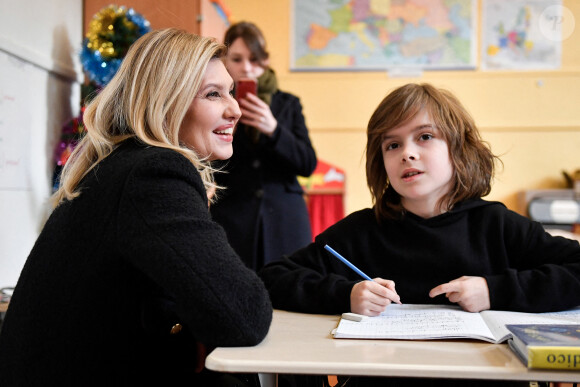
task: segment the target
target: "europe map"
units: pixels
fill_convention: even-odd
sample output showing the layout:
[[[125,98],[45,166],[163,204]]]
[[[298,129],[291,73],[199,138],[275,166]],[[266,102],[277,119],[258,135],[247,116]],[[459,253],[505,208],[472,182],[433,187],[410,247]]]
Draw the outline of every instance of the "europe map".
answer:
[[[381,70],[406,67],[426,69],[475,68],[476,32],[475,18],[476,6],[474,0],[294,0],[293,8],[293,41],[291,70]]]

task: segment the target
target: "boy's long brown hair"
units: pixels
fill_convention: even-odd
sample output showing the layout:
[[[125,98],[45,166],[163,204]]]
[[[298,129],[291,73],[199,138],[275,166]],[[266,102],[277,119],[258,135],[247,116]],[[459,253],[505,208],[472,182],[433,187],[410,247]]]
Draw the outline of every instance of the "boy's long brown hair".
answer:
[[[388,178],[384,165],[382,147],[383,138],[388,131],[412,120],[422,109],[426,109],[435,126],[441,131],[443,137],[448,145],[450,158],[453,169],[452,185],[450,191],[442,197],[439,204],[440,208],[449,210],[458,202],[472,198],[478,198],[489,194],[497,157],[492,153],[488,144],[482,140],[473,119],[457,98],[448,91],[436,88],[429,84],[407,84],[396,89],[384,98],[369,120],[367,132],[366,163],[367,183],[373,199],[377,220],[389,218],[399,218],[404,212],[399,195],[388,182]]]

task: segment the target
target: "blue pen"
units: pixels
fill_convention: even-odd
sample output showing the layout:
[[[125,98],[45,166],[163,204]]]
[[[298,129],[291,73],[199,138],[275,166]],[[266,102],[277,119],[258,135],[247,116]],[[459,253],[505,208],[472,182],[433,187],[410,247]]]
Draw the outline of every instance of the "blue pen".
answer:
[[[324,248],[331,253],[358,274],[365,279],[371,281],[373,281],[370,277],[363,272],[333,249],[329,246],[325,244]]]

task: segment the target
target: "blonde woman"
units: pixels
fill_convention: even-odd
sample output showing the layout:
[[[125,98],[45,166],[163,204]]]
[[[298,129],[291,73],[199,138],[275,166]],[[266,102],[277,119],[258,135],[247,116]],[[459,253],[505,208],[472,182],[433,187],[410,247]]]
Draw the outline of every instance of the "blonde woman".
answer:
[[[76,149],[63,172],[61,187],[55,194],[56,208],[41,233],[21,273],[0,336],[0,386],[29,385],[89,386],[136,385],[220,385],[217,375],[202,369],[204,349],[217,346],[245,346],[258,344],[268,332],[272,312],[267,293],[259,278],[246,267],[228,244],[224,230],[210,218],[207,193],[215,188],[210,161],[231,157],[233,133],[241,112],[232,95],[233,83],[222,62],[226,48],[212,40],[172,29],[147,33],[133,44],[116,76],[86,109],[84,118],[88,133]]]

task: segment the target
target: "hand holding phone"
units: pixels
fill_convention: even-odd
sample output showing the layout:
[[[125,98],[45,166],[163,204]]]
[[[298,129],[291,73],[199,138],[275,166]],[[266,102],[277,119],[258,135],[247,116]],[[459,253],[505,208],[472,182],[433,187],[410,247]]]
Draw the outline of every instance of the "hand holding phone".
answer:
[[[257,95],[257,81],[253,79],[245,78],[247,79],[240,79],[236,84],[235,97],[238,103],[249,93]]]

